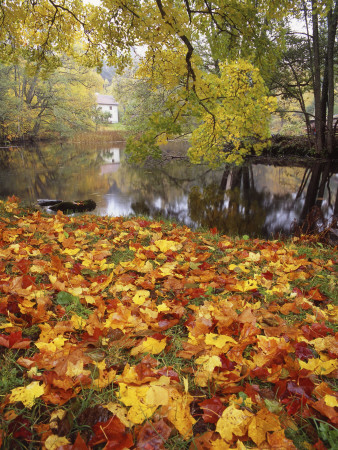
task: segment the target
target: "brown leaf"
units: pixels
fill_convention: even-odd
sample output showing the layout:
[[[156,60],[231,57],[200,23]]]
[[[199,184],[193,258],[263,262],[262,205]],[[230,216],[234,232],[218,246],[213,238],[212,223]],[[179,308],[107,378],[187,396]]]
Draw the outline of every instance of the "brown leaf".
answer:
[[[166,423],[163,419],[161,419],[154,423],[146,423],[141,429],[137,437],[137,443],[136,448],[140,450],[161,450],[165,448],[164,444],[169,437],[171,433],[172,429]]]

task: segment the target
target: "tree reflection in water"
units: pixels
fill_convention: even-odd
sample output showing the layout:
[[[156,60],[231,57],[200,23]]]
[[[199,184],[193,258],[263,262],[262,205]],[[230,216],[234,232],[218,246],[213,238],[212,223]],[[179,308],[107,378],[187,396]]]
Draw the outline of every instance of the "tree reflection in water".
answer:
[[[289,234],[293,220],[302,222],[314,206],[318,207],[326,219],[338,212],[337,188],[338,184],[337,167],[332,163],[297,161],[288,162],[282,159],[254,159],[241,167],[234,167],[213,171],[204,166],[194,166],[181,159],[149,164],[143,168],[129,165],[124,158],[122,143],[115,143],[108,147],[98,148],[91,146],[52,145],[26,149],[22,148],[0,149],[0,199],[15,194],[27,203],[34,204],[37,198],[58,198],[71,201],[92,198],[98,205],[94,213],[102,215],[123,215],[134,214],[168,218],[195,227],[217,228],[220,233],[268,237],[280,232]]]

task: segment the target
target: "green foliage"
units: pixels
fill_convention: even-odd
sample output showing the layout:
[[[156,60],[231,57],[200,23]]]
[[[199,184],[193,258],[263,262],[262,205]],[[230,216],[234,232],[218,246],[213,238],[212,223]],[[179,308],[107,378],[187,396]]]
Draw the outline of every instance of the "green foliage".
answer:
[[[87,319],[89,314],[90,314],[90,310],[82,305],[78,297],[71,294],[67,292],[62,292],[62,291],[57,294],[56,301],[58,304],[64,307],[67,313],[75,313],[79,316],[84,318]]]
[[[0,104],[1,108],[0,119],[0,137],[2,141],[46,137],[62,137],[71,135],[80,130],[84,130],[93,127],[93,113],[96,103],[94,94],[102,82],[99,75],[93,71],[82,67],[69,58],[63,57],[63,66],[52,71],[47,75],[43,72],[42,65],[36,65],[34,74],[29,61],[20,60],[17,64],[6,66],[0,64]]]
[[[333,449],[336,448],[338,437],[338,430],[329,424],[325,422],[320,422],[318,427],[318,421],[315,421],[315,422],[318,432],[319,437],[323,440],[326,445],[329,445],[329,448]]]

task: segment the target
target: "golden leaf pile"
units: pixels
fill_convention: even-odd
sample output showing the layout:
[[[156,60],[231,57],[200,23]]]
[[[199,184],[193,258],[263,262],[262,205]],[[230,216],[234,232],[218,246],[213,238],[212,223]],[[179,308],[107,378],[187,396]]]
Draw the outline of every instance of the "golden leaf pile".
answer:
[[[305,428],[302,438],[307,449],[328,449],[337,420],[337,397],[333,387],[337,372],[338,345],[334,328],[337,317],[337,306],[332,302],[334,291],[334,253],[313,245],[310,257],[300,251],[302,243],[240,239],[209,233],[196,233],[185,227],[144,220],[87,216],[69,217],[59,213],[53,217],[21,210],[15,197],[0,203],[0,354],[3,358],[0,413],[1,417],[0,441],[5,448],[17,448],[18,442],[46,449],[136,448],[141,449],[181,448],[200,449],[295,449],[294,437]]]

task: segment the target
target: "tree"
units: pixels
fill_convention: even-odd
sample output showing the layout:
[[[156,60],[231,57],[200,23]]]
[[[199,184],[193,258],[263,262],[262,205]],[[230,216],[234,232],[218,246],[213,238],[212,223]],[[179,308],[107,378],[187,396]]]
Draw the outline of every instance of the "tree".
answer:
[[[2,19],[4,26],[0,36],[16,49],[27,44],[33,57],[58,57],[58,52],[67,35],[76,38],[79,32],[83,31],[82,52],[90,63],[96,63],[100,57],[121,70],[131,62],[133,46],[145,46],[146,50],[137,75],[147,82],[153,92],[164,91],[167,100],[149,120],[137,144],[133,141],[132,148],[144,155],[147,148],[154,154],[158,153],[159,144],[164,143],[167,139],[185,132],[189,123],[199,123],[205,131],[196,132],[193,146],[200,148],[199,142],[208,149],[208,161],[212,164],[234,161],[240,162],[245,155],[252,151],[259,152],[268,135],[267,126],[273,103],[263,86],[263,80],[269,82],[275,64],[281,52],[284,29],[280,22],[294,10],[304,12],[306,21],[311,13],[313,33],[311,39],[311,74],[315,95],[315,110],[316,122],[320,130],[317,140],[318,151],[323,152],[327,143],[331,152],[332,132],[323,133],[323,114],[327,115],[329,128],[332,114],[333,91],[332,87],[333,59],[337,17],[337,0],[328,4],[321,0],[313,0],[308,5],[299,0],[264,1],[251,0],[244,2],[233,0],[189,0],[173,2],[169,0],[156,0],[145,2],[138,0],[104,0],[100,6],[88,5],[84,7],[80,0],[50,0],[20,1],[17,5],[12,0],[3,7]],[[325,49],[326,61],[321,72],[318,24],[321,16],[326,17],[328,26],[327,43]],[[236,95],[230,118],[229,105],[222,95],[233,87],[234,76],[239,84],[246,85],[247,94],[235,90]],[[245,95],[259,106],[248,108],[262,126],[254,128],[255,119],[246,113],[244,130],[242,116]],[[220,139],[221,133],[227,137],[229,160]],[[261,72],[256,76],[256,84],[250,85],[250,78],[257,68]],[[42,17],[47,18],[47,26],[41,26]],[[230,76],[225,68],[228,64],[232,71]],[[9,19],[13,19],[13,23],[20,31],[13,30],[13,26]],[[73,51],[72,43],[66,46],[68,51]],[[230,156],[229,151],[233,152],[235,157]],[[35,37],[32,30],[38,31]],[[217,89],[224,93],[218,95]]]
[[[66,54],[74,54],[74,43],[80,39],[80,33],[84,31],[85,22],[88,15],[88,9],[83,4],[82,0],[8,0],[0,2],[0,58],[2,62],[17,62],[19,57],[32,61],[38,61],[40,67],[47,70],[61,65],[62,55]],[[86,41],[82,40],[82,59],[86,53]],[[95,55],[92,51],[91,56]]]
[[[299,32],[288,29],[286,36],[286,49],[283,53],[272,81],[271,86],[279,95],[297,100],[300,110],[304,114],[308,130],[310,130],[310,118],[315,120],[315,141],[317,153],[324,155],[328,153],[333,157],[336,150],[333,122],[336,76],[334,68],[337,63],[337,54],[336,50],[337,42],[336,37],[338,13],[338,1],[325,2],[312,0],[308,2],[304,1],[299,2],[297,11],[298,17],[302,17],[303,29]],[[314,100],[314,110],[311,117],[306,107],[304,97],[305,93],[312,93]]]
[[[96,105],[94,93],[98,90],[103,81],[99,75],[92,70],[86,69],[79,66],[71,59],[63,57],[63,66],[56,69],[46,77],[40,75],[40,66],[35,64],[35,73],[33,73],[29,63],[22,60],[16,64],[8,66],[0,65],[0,71],[6,75],[6,82],[0,83],[7,88],[0,89],[0,101],[3,106],[1,119],[2,137],[9,140],[22,139],[33,139],[43,136],[53,136],[61,137],[69,135],[77,131],[93,126],[93,111]]]
[[[276,46],[268,36],[271,25],[263,14],[266,9],[263,4],[251,3],[243,5],[229,0],[226,5],[216,2],[180,2],[174,3],[157,1],[146,5],[141,2],[129,2],[122,5],[107,1],[102,9],[100,26],[95,27],[101,31],[101,41],[107,41],[115,39],[123,43],[122,48],[128,47],[127,35],[130,44],[147,45],[146,53],[141,62],[137,76],[150,86],[152,93],[161,91],[165,93],[166,101],[160,104],[160,109],[149,116],[149,121],[145,120],[143,134],[129,143],[128,148],[133,150],[133,155],[138,158],[147,154],[155,155],[159,153],[159,145],[174,137],[192,130],[187,130],[189,124],[204,123],[211,123],[211,128],[205,125],[211,132],[207,137],[201,132],[196,135],[205,137],[203,145],[208,153],[208,162],[214,165],[226,161],[241,161],[244,155],[253,150],[258,152],[267,138],[267,125],[273,102],[262,87],[263,81],[257,74],[255,86],[247,83],[247,95],[256,102],[258,91],[263,96],[259,107],[251,109],[251,113],[258,114],[256,119],[245,120],[247,126],[243,127],[242,113],[244,104],[239,99],[242,93],[235,90],[232,97],[237,99],[233,104],[239,106],[238,111],[233,105],[231,113],[227,111],[227,122],[219,112],[226,103],[223,97],[217,95],[217,88],[222,84],[222,89],[228,93],[231,86],[235,86],[234,76],[250,82],[250,74],[255,72],[255,65],[259,65],[262,71],[266,70],[268,59],[273,60],[272,51]],[[222,77],[220,67],[225,72],[226,62],[232,63],[232,80],[226,75]],[[269,8],[267,12],[272,24],[278,16],[279,8]],[[192,150],[190,154],[195,154],[195,161],[202,156],[195,138],[196,152]],[[257,123],[262,124],[262,134],[258,133]],[[221,134],[224,130],[226,139],[221,142]],[[223,152],[226,143],[230,145],[227,152]],[[234,70],[234,65],[238,65],[238,71]],[[229,149],[236,155],[230,156]],[[107,21],[107,16],[113,20]],[[255,94],[251,95],[255,88]]]
[[[280,98],[279,105],[279,111],[282,117],[289,113],[293,114],[302,113],[309,135],[311,131],[310,120],[313,117],[306,105],[306,94],[312,91],[310,64],[307,39],[303,36],[299,36],[289,29],[285,37],[285,50],[282,54],[270,79],[269,84],[269,89],[274,92],[277,98]],[[295,101],[297,103],[295,108],[299,107],[299,110],[291,108]]]
[[[19,100],[15,97],[14,92],[14,83],[10,76],[11,69],[8,67],[0,65],[0,141],[3,142],[7,140],[10,140],[12,136],[14,136],[16,132],[19,106]]]

